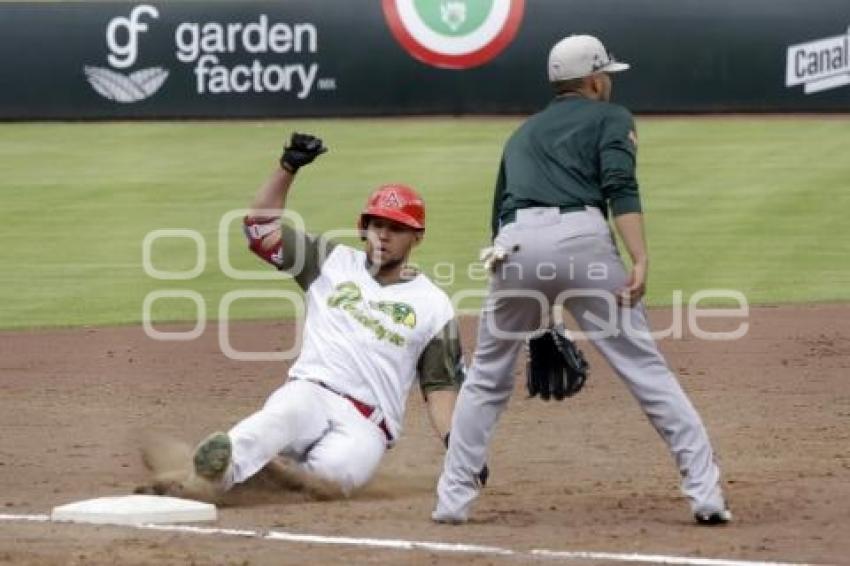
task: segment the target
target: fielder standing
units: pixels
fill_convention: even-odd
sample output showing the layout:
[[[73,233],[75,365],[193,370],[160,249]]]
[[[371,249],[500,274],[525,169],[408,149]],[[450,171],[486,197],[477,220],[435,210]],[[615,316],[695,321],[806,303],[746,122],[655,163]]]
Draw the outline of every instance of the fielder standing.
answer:
[[[627,386],[674,456],[682,478],[681,486],[698,524],[721,524],[731,520],[720,486],[720,473],[703,423],[654,343],[649,331],[642,299],[648,267],[638,186],[635,174],[637,140],[632,116],[625,108],[610,103],[611,73],[627,70],[629,65],[613,61],[600,41],[592,36],[570,36],[557,43],[549,53],[548,74],[557,96],[545,109],[530,118],[511,136],[504,149],[493,202],[492,223],[495,250],[489,259],[496,262],[480,323],[476,352],[454,412],[450,445],[438,486],[438,501],[431,518],[439,522],[464,523],[480,487],[474,471],[482,469],[493,429],[514,388],[513,369],[524,336],[540,328],[551,307],[563,304]],[[627,273],[616,248],[606,218],[610,214],[632,260],[631,273]]]

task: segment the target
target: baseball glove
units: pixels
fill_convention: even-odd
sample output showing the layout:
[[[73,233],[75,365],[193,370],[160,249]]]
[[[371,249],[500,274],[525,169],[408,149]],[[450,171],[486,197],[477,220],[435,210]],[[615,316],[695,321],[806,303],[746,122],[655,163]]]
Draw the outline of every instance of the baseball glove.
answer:
[[[327,151],[321,139],[312,135],[299,133],[292,134],[288,144],[285,148],[280,160],[281,167],[294,174],[301,167],[310,163],[318,156]]]
[[[528,359],[526,371],[527,387],[530,397],[540,396],[545,402],[551,398],[560,401],[579,392],[586,382],[589,366],[583,354],[569,338],[558,328],[550,328],[540,335],[528,340]]]

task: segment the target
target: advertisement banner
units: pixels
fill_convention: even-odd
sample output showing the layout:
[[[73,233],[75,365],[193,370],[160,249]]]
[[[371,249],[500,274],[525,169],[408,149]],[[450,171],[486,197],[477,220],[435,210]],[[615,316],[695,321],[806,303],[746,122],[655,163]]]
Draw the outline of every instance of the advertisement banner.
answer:
[[[335,0],[131,2],[0,3],[0,119],[78,119],[331,116],[531,113],[552,95],[546,82],[546,58],[551,45],[568,34],[587,33],[599,36],[617,58],[631,64],[632,69],[615,77],[614,98],[638,112],[801,112],[850,110],[850,3],[845,0],[768,0],[699,2],[694,0]]]

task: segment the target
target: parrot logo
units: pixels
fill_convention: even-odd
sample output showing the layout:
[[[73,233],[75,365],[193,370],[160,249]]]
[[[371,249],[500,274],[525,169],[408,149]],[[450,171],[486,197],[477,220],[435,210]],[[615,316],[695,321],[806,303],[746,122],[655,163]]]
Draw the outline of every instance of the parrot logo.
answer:
[[[371,307],[384,313],[390,317],[394,323],[403,325],[409,328],[415,328],[417,320],[414,309],[409,304],[387,301],[381,301],[376,303],[370,303]]]

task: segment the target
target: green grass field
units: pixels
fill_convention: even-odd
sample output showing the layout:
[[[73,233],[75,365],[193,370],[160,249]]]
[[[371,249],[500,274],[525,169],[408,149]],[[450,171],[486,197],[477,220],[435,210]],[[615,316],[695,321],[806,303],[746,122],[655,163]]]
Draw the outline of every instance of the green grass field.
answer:
[[[291,281],[234,281],[225,276],[218,263],[218,223],[225,212],[246,206],[255,190],[274,165],[283,137],[295,128],[324,136],[332,151],[300,176],[289,201],[314,231],[351,227],[369,189],[386,181],[403,181],[421,189],[429,207],[427,240],[413,257],[427,273],[444,282],[453,268],[456,278],[446,291],[485,287],[466,276],[468,264],[487,241],[491,192],[502,144],[519,119],[320,120],[314,121],[0,124],[0,328],[138,323],[146,294],[159,289],[192,289],[203,296],[209,318],[217,318],[220,299],[228,290],[296,288]],[[850,144],[850,117],[811,118],[639,119],[640,141],[639,167],[651,254],[649,304],[669,304],[676,288],[687,297],[700,288],[728,288],[743,291],[752,303],[843,301],[850,299],[850,162],[844,152]],[[206,269],[192,281],[156,281],[142,269],[142,240],[155,229],[193,229],[206,241]],[[187,270],[195,263],[195,246],[189,239],[160,240],[153,248],[153,263],[159,270]],[[292,311],[274,301],[253,299],[236,302],[230,316],[242,319],[277,317]],[[194,305],[186,299],[162,299],[154,307],[154,320],[194,320]],[[240,269],[262,268],[245,250],[237,224],[228,233],[232,264]]]

